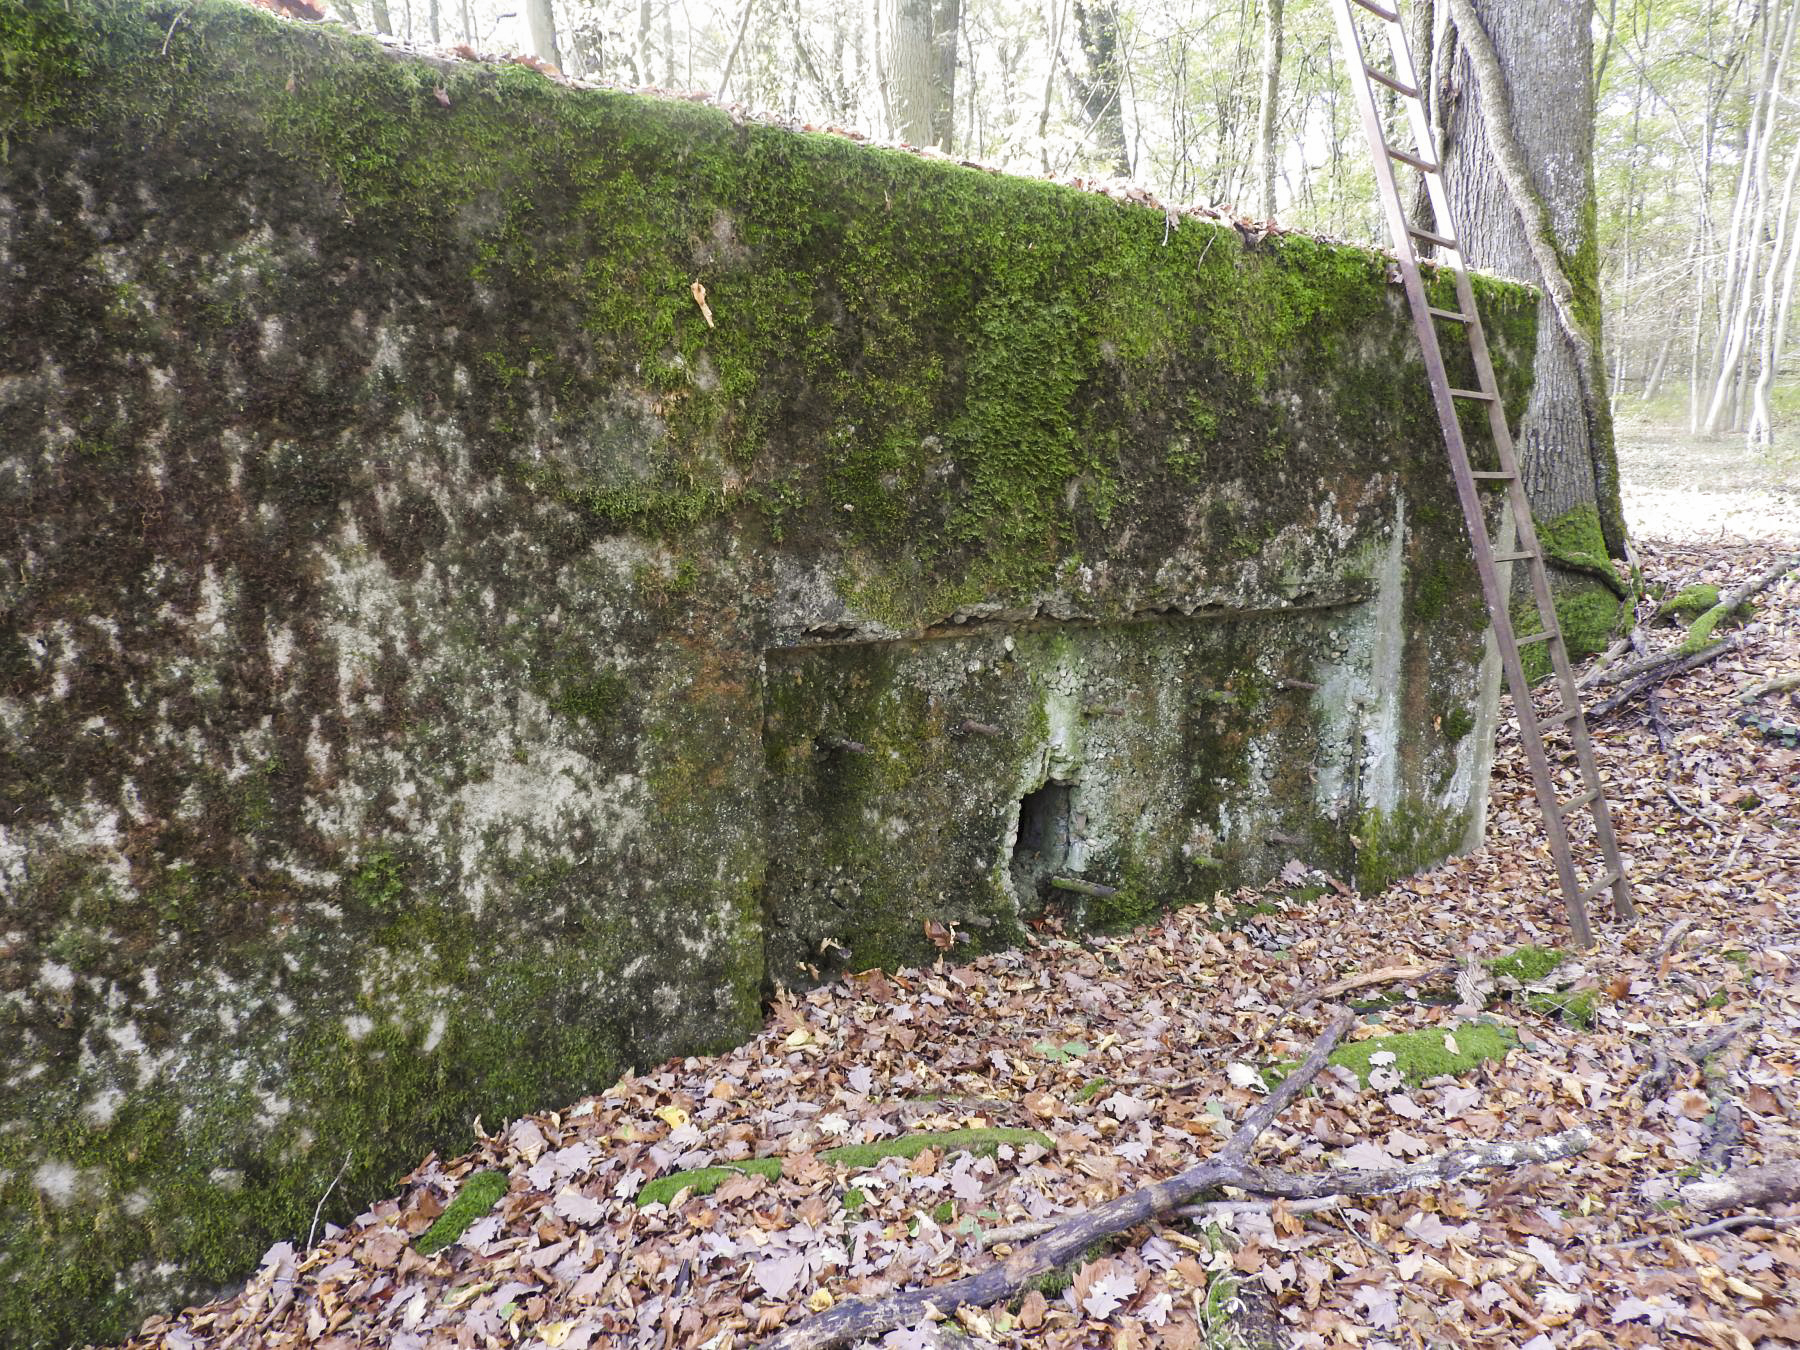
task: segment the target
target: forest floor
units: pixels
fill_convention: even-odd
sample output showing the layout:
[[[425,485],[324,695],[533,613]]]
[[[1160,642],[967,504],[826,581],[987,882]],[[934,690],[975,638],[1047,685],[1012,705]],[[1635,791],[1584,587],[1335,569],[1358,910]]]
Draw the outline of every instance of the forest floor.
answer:
[[[396,1193],[307,1251],[280,1243],[241,1292],[219,1303],[148,1322],[133,1347],[366,1346],[726,1347],[747,1345],[843,1301],[957,1277],[1001,1259],[995,1229],[1041,1226],[1194,1164],[1263,1098],[1263,1069],[1301,1058],[1334,1009],[1309,990],[1401,964],[1466,972],[1460,997],[1445,974],[1372,984],[1350,1037],[1361,1067],[1330,1069],[1263,1134],[1257,1157],[1299,1171],[1411,1161],[1467,1141],[1517,1140],[1586,1126],[1595,1141],[1578,1157],[1318,1208],[1253,1203],[1145,1224],[1087,1252],[1062,1278],[1018,1300],[886,1337],[886,1346],[1176,1346],[1772,1346],[1800,1341],[1800,1206],[1776,1205],[1732,1232],[1682,1236],[1711,1217],[1683,1205],[1678,1188],[1722,1158],[1730,1168],[1800,1157],[1800,749],[1770,727],[1800,723],[1800,694],[1763,698],[1760,726],[1739,723],[1741,688],[1800,666],[1800,576],[1765,591],[1740,648],[1596,724],[1595,739],[1643,917],[1630,927],[1598,923],[1598,943],[1528,987],[1541,968],[1476,979],[1484,961],[1569,940],[1514,728],[1502,728],[1486,848],[1370,895],[1292,863],[1270,887],[1179,910],[1137,933],[1071,939],[1047,931],[1033,948],[925,969],[865,975],[777,1003],[762,1035],[729,1054],[669,1063],[563,1109],[509,1123],[458,1160],[427,1159]],[[1760,527],[1776,485],[1719,473],[1697,494],[1688,460],[1686,488],[1635,481],[1646,578],[1662,590],[1745,579],[1800,543],[1800,520]],[[713,1192],[642,1206],[642,1186],[679,1169],[762,1156],[781,1159],[774,1176],[731,1175]],[[1027,1131],[981,1159],[945,1146],[874,1160],[903,1134],[1006,1127]],[[1391,1066],[1364,1041],[1411,1031]],[[423,1256],[416,1239],[466,1224],[457,1241]],[[1632,442],[1626,473],[1674,450]],[[1718,1048],[1696,1065],[1678,1052],[1710,1038]],[[843,1144],[871,1145],[853,1160],[823,1156]],[[1673,1066],[1661,1084],[1639,1086],[1657,1063]]]

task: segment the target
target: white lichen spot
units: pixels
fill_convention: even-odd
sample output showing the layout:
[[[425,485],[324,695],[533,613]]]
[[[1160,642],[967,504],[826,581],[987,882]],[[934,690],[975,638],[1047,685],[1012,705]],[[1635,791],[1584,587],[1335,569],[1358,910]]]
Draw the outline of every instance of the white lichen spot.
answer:
[[[374,1028],[374,1022],[369,1018],[360,1014],[352,1014],[343,1019],[346,1034],[352,1042],[360,1042],[370,1034]]]
[[[42,988],[54,992],[67,992],[73,989],[75,982],[75,975],[70,967],[54,961],[44,961],[40,967],[39,983]]]
[[[58,1207],[66,1207],[75,1201],[81,1186],[81,1171],[71,1163],[59,1160],[48,1160],[38,1167],[33,1178],[36,1189],[49,1203]]]
[[[427,1054],[432,1053],[442,1041],[447,1029],[447,1015],[441,1009],[433,1013],[426,1035],[421,1045],[421,1052]]]
[[[85,1123],[98,1128],[103,1128],[111,1124],[124,1097],[123,1093],[117,1089],[106,1088],[82,1105],[80,1113]]]

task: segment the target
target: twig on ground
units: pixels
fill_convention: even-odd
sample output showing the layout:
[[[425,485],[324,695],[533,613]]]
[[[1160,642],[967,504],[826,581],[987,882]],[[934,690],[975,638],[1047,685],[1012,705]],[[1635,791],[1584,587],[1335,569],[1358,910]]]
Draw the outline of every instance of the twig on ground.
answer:
[[[1653,960],[1659,964],[1675,950],[1694,925],[1694,920],[1690,917],[1683,917],[1673,923],[1668,927],[1653,954]]]
[[[1592,1135],[1583,1128],[1521,1144],[1477,1144],[1454,1149],[1421,1163],[1392,1169],[1350,1169],[1312,1174],[1290,1173],[1251,1165],[1247,1159],[1258,1138],[1323,1069],[1333,1048],[1355,1021],[1353,1014],[1341,1014],[1315,1042],[1303,1063],[1248,1115],[1219,1152],[1173,1178],[1121,1195],[1091,1210],[1072,1215],[995,1266],[948,1284],[906,1291],[883,1299],[846,1301],[797,1324],[765,1343],[769,1350],[822,1350],[905,1326],[961,1306],[987,1306],[1011,1297],[1033,1278],[1067,1263],[1096,1241],[1177,1210],[1201,1194],[1229,1185],[1256,1193],[1309,1200],[1332,1194],[1379,1194],[1450,1180],[1480,1167],[1514,1167],[1568,1158],[1592,1145]]]
[[[347,1150],[342,1164],[317,1202],[303,1251],[312,1247],[324,1205],[347,1171],[352,1159],[352,1152]]]
[[[1577,683],[1580,688],[1590,687],[1600,681],[1608,669],[1633,649],[1632,637],[1624,637],[1617,640],[1598,657],[1592,667],[1580,677]]]
[[[1657,1234],[1628,1241],[1603,1245],[1614,1250],[1628,1250],[1646,1247],[1671,1239],[1690,1240],[1724,1233],[1745,1227],[1764,1226],[1772,1229],[1800,1223],[1800,1216],[1736,1215],[1672,1233]]]
[[[1741,641],[1730,637],[1682,658],[1679,650],[1660,654],[1652,659],[1649,669],[1588,711],[1589,721],[1603,718],[1641,694],[1665,681],[1741,648]]]

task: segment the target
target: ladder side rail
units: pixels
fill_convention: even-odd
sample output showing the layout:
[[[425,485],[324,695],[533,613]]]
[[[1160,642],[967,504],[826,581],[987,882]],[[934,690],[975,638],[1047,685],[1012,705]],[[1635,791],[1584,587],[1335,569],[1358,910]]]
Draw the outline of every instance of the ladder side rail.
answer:
[[[1480,390],[1497,395],[1487,409],[1501,471],[1511,474],[1509,497],[1519,550],[1534,555],[1528,562],[1531,588],[1543,629],[1561,633],[1542,550],[1505,411],[1498,398],[1499,389],[1467,265],[1467,258],[1459,246],[1450,265],[1472,357]],[[1574,712],[1567,725],[1586,790],[1604,791],[1566,644],[1559,636],[1546,644],[1563,708]],[[1591,810],[1604,868],[1615,877],[1611,889],[1615,919],[1636,918],[1608,804],[1602,795],[1594,800]],[[1394,75],[1415,89],[1423,89],[1403,30],[1398,23],[1384,25]],[[1403,98],[1419,154],[1441,165],[1441,158],[1422,97]],[[1438,231],[1460,240],[1442,173],[1422,175]]]
[[[1382,122],[1366,73],[1365,47],[1350,8],[1354,0],[1332,0],[1342,45],[1352,67],[1352,89],[1373,155],[1376,179],[1424,359],[1501,660],[1514,698],[1524,744],[1575,939],[1584,948],[1593,943],[1585,900],[1575,873],[1556,790],[1543,751],[1542,735],[1531,700],[1510,618],[1507,594],[1501,589],[1488,536],[1485,513],[1468,464],[1466,446],[1400,196]]]

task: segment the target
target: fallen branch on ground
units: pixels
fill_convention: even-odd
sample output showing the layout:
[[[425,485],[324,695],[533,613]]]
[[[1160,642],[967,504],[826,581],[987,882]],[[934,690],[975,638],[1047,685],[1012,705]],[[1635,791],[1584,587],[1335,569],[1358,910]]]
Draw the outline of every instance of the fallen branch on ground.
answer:
[[[1598,683],[1617,662],[1634,649],[1634,640],[1637,636],[1635,630],[1632,635],[1618,639],[1601,654],[1587,672],[1580,677],[1577,682],[1579,688],[1586,688]]]
[[[1762,591],[1800,569],[1800,554],[1788,557],[1734,589],[1721,594],[1716,604],[1699,616],[1689,628],[1680,644],[1602,672],[1598,666],[1587,674],[1586,683],[1634,686],[1610,697],[1590,711],[1589,717],[1601,717],[1646,689],[1740,646],[1735,639],[1704,646],[1720,622]]]
[[[1672,1057],[1678,1056],[1703,1067],[1705,1061],[1743,1033],[1759,1028],[1762,1024],[1761,1013],[1753,1013],[1732,1023],[1728,1023],[1689,1045],[1668,1050],[1659,1047],[1653,1050],[1652,1068],[1637,1080],[1633,1089],[1645,1103],[1662,1094],[1673,1074]]]
[[[1671,1233],[1657,1234],[1625,1242],[1605,1244],[1617,1250],[1627,1250],[1645,1247],[1670,1239],[1690,1240],[1724,1233],[1746,1227],[1763,1226],[1772,1229],[1800,1222],[1800,1216],[1773,1217],[1762,1215],[1738,1215]]]
[[[1346,993],[1385,984],[1447,978],[1455,974],[1456,966],[1406,966],[1387,967],[1342,978],[1326,985],[1304,991],[1289,998],[1285,1005],[1291,1008],[1317,1001],[1330,1001]]]
[[[1800,1161],[1785,1161],[1746,1168],[1716,1179],[1691,1182],[1681,1188],[1677,1195],[1683,1203],[1703,1213],[1726,1209],[1764,1207],[1771,1204],[1792,1202],[1800,1198]]]
[[[1341,1014],[1314,1043],[1304,1062],[1253,1109],[1219,1152],[1168,1180],[1151,1184],[1066,1219],[995,1266],[947,1284],[905,1291],[883,1299],[846,1301],[795,1325],[765,1343],[767,1350],[824,1350],[953,1312],[959,1306],[985,1307],[1013,1297],[1031,1280],[1073,1260],[1095,1242],[1175,1211],[1203,1194],[1225,1186],[1287,1198],[1316,1199],[1327,1195],[1384,1193],[1452,1179],[1478,1167],[1514,1167],[1557,1160],[1586,1150],[1593,1138],[1581,1129],[1521,1144],[1476,1144],[1454,1149],[1425,1162],[1392,1169],[1358,1169],[1310,1174],[1287,1173],[1250,1164],[1247,1159],[1258,1138],[1323,1069],[1333,1048],[1355,1022],[1353,1014]]]
[[[1710,662],[1725,654],[1739,650],[1742,644],[1735,638],[1723,640],[1684,657],[1679,649],[1647,658],[1650,667],[1638,675],[1622,688],[1589,710],[1588,719],[1593,720],[1606,716],[1634,698],[1673,677]]]
[[[1749,705],[1770,694],[1784,693],[1800,689],[1800,672],[1794,672],[1781,676],[1777,676],[1748,687],[1737,695],[1737,699],[1740,704]]]

